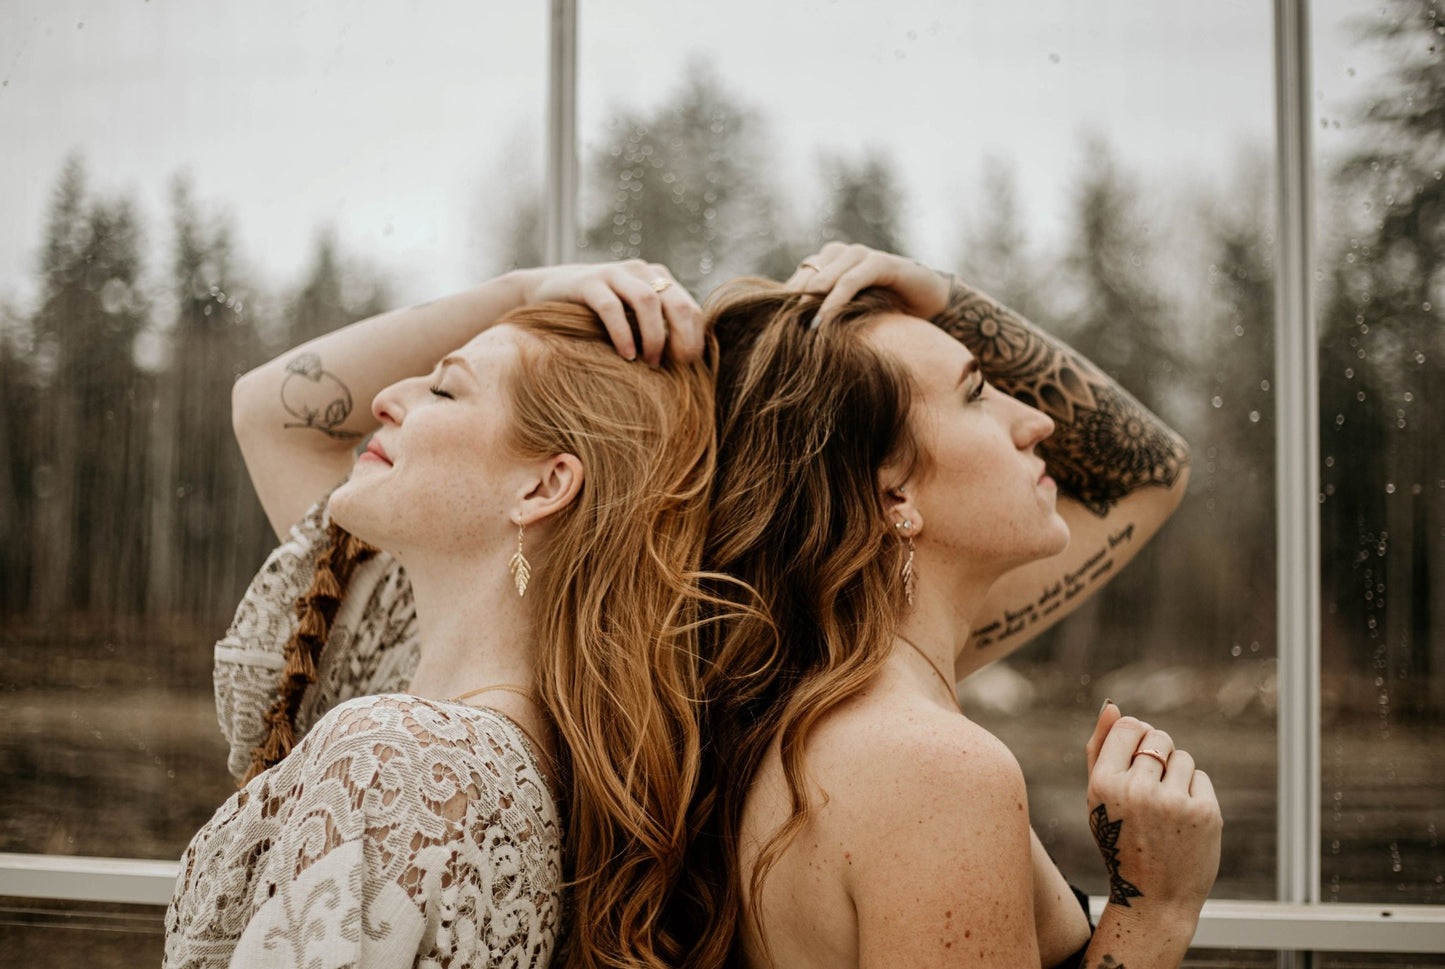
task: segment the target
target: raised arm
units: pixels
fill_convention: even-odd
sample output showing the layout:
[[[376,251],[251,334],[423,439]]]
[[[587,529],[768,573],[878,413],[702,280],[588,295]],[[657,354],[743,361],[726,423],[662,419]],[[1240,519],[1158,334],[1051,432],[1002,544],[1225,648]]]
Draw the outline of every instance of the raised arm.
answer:
[[[826,295],[818,316],[826,317],[866,287],[893,289],[915,315],[930,320],[963,343],[979,361],[983,374],[995,387],[1041,410],[1055,421],[1055,431],[1038,449],[1060,490],[1058,510],[1070,528],[1071,542],[1061,554],[1021,566],[1001,577],[991,589],[955,671],[958,679],[1018,648],[1073,611],[1113,577],[1159,529],[1180,503],[1187,483],[1188,449],[1181,437],[1078,352],[968,285],[905,258],[862,247],[833,243],[805,261],[787,285],[802,291]]]
[[[639,356],[655,364],[665,349],[684,358],[698,354],[703,346],[699,307],[664,267],[635,261],[614,264],[562,266],[513,271],[469,290],[414,307],[391,311],[350,325],[300,345],[240,377],[232,391],[233,427],[255,490],[277,535],[284,536],[315,499],[344,478],[352,466],[356,445],[379,426],[371,411],[372,398],[391,383],[429,371],[443,355],[467,342],[513,308],[546,300],[566,300],[590,305],[602,319],[618,351],[630,359]]]
[[[1113,577],[1158,530],[1178,506],[1187,485],[1189,449],[1181,437],[1081,354],[977,290],[953,279],[945,308],[932,316],[933,322],[962,342],[978,360],[984,374],[995,387],[1041,410],[1055,421],[1055,431],[1038,449],[1061,492],[1057,509],[1070,527],[1070,545],[1058,556],[1025,565],[1003,576],[991,589],[956,673],[961,678],[984,664],[1009,653],[1073,611]]]

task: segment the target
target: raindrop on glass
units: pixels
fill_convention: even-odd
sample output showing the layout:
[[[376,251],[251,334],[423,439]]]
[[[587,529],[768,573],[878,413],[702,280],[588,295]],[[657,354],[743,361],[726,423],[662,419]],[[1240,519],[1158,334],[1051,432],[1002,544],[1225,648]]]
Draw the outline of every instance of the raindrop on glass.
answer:
[[[1211,405],[1217,409],[1222,408],[1223,404],[1222,397],[1216,395],[1211,400]]]

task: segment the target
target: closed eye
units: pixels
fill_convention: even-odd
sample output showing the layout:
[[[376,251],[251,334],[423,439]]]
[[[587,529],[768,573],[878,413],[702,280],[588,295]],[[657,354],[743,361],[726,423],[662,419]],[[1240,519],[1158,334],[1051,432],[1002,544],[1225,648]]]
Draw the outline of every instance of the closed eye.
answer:
[[[428,388],[433,395],[450,400],[455,400],[454,396],[449,392],[445,390],[439,385],[435,385]]]
[[[967,395],[966,400],[971,403],[980,399],[987,385],[987,381],[980,377],[974,384]]]

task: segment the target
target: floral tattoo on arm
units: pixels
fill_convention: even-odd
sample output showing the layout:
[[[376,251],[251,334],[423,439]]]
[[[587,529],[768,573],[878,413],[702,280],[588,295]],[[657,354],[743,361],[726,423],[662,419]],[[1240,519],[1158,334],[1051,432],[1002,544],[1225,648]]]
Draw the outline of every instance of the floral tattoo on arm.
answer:
[[[997,388],[1053,418],[1057,430],[1038,447],[1051,474],[1065,491],[1097,515],[1104,518],[1120,499],[1145,485],[1173,486],[1189,459],[1184,441],[1116,382],[1075,351],[984,294],[954,278],[946,307],[932,321],[965,345],[978,360],[985,375]]]
[[[285,365],[286,376],[282,383],[280,395],[283,408],[298,420],[285,423],[284,428],[310,428],[338,440],[354,440],[363,437],[361,433],[341,428],[353,410],[353,400],[349,388],[334,374],[324,369],[319,355],[313,352],[306,352],[297,355]]]

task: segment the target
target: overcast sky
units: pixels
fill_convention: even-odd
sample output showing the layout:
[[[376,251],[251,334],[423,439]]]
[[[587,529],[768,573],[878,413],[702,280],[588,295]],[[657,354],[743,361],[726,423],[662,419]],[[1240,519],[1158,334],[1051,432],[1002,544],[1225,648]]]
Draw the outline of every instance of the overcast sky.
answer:
[[[94,189],[138,199],[157,270],[164,264],[167,185],[175,172],[189,172],[198,198],[231,214],[242,255],[266,285],[289,286],[305,268],[318,226],[333,225],[343,247],[389,270],[401,299],[421,298],[472,283],[494,256],[490,232],[521,177],[540,178],[545,111],[548,4],[541,0],[418,0],[370,4],[284,0],[0,0],[0,298],[25,307],[33,297],[36,252],[55,179],[68,152],[83,153]],[[1248,146],[1267,151],[1272,143],[1271,4],[1266,0],[1048,0],[957,3],[953,0],[731,0],[727,4],[649,0],[580,0],[580,128],[585,152],[617,109],[650,106],[670,93],[690,58],[707,57],[729,89],[767,114],[779,166],[801,213],[814,201],[818,153],[885,146],[903,171],[910,199],[906,230],[915,256],[942,264],[957,256],[960,218],[975,201],[981,161],[989,155],[1011,161],[1023,192],[1032,233],[1045,241],[1064,232],[1068,191],[1085,133],[1103,134],[1145,187],[1202,182],[1223,187]],[[1376,7],[1333,0],[1315,6],[1316,108],[1325,119],[1344,116],[1372,79],[1371,62],[1340,25],[1344,10]],[[1317,128],[1321,153],[1339,147],[1351,133]]]

